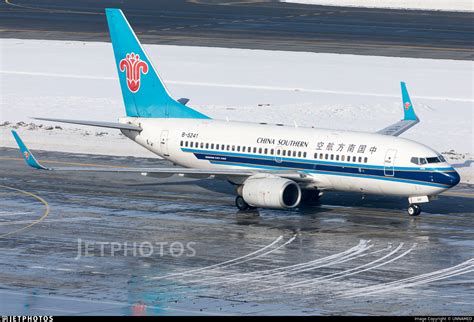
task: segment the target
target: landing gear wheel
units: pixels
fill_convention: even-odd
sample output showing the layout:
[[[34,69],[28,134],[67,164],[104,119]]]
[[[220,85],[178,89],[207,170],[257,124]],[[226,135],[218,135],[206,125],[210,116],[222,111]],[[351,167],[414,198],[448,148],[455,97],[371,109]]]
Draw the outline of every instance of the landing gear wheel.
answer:
[[[408,212],[409,216],[418,216],[421,212],[421,207],[419,205],[415,204],[410,204],[408,208]]]
[[[248,203],[242,198],[244,197],[238,196],[237,196],[235,200],[235,204],[238,209],[242,211],[244,211],[250,209],[250,207]]]

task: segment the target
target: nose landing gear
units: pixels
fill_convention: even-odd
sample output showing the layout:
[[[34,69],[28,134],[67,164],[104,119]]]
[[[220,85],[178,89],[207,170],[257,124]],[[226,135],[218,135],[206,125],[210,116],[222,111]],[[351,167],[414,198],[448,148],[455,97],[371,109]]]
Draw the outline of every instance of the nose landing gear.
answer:
[[[407,211],[409,216],[416,216],[420,215],[421,211],[421,207],[419,205],[415,204],[410,204]]]

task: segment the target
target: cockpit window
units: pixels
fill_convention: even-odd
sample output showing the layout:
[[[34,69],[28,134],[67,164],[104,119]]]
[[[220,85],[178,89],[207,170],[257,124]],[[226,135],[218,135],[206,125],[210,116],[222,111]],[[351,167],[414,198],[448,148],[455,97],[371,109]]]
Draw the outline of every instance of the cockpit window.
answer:
[[[427,157],[427,162],[430,163],[439,163],[444,162],[438,157],[429,157],[428,159]]]
[[[420,165],[422,165],[436,163],[446,162],[445,158],[441,155],[436,156],[438,157],[430,157],[424,158],[412,157],[410,161],[415,164]]]
[[[419,158],[415,157],[412,157],[411,160],[412,163],[419,165]]]
[[[412,157],[411,160],[412,163],[419,165],[423,165],[429,163],[426,161],[428,160],[424,158]]]

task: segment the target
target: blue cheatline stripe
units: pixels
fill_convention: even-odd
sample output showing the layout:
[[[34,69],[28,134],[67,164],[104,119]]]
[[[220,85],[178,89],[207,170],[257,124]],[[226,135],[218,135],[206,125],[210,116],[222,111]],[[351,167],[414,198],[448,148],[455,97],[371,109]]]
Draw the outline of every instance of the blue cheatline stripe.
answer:
[[[345,162],[335,162],[319,160],[313,160],[297,158],[289,158],[281,157],[282,161],[296,162],[300,163],[327,165],[347,167],[361,168],[368,169],[378,169],[383,170],[384,166],[361,164]],[[214,155],[230,156],[241,157],[247,157],[257,159],[274,161],[276,156],[269,156],[253,154],[241,153],[236,153],[220,151],[206,150],[201,150],[186,148],[181,148],[182,152],[199,153]],[[454,169],[450,167],[438,168],[431,168],[409,167],[394,167],[394,170],[399,171],[418,171],[422,172],[431,171],[454,171]],[[280,156],[277,157],[280,159]]]
[[[365,165],[353,166],[347,166],[346,164],[326,162],[313,162],[306,160],[308,162],[302,162],[298,159],[282,158],[282,162],[277,163],[273,157],[263,156],[254,157],[254,155],[241,153],[217,153],[213,151],[189,149],[183,148],[183,152],[193,152],[197,159],[213,162],[224,162],[221,164],[236,165],[241,165],[249,167],[260,167],[266,169],[284,169],[297,170],[315,173],[322,173],[334,175],[341,175],[357,177],[363,177],[375,179],[395,181],[416,184],[416,183],[430,186],[443,187],[451,187],[450,177],[443,172],[437,171],[432,172],[427,170],[423,171],[400,171],[395,169],[394,176],[386,176],[384,167],[380,167],[366,168]]]
[[[411,184],[417,184],[436,187],[446,188],[447,186],[442,184],[430,183],[420,181],[395,178],[393,177],[384,177],[368,175],[360,175],[354,174],[340,173],[327,171],[303,170],[303,172],[310,173],[324,174],[328,175],[345,176],[361,178],[370,179],[390,181],[406,183]],[[296,170],[289,168],[283,168],[267,166],[258,166],[251,164],[246,164],[218,161],[211,161],[212,164],[224,165],[237,166],[241,167],[262,169],[271,170],[283,169],[284,170]]]

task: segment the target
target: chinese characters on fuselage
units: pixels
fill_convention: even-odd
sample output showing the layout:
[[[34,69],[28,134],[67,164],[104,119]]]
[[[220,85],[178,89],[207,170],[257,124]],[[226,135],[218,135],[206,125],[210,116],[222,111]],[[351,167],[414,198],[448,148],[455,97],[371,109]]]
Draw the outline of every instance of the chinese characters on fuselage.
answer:
[[[362,144],[343,143],[327,142],[320,141],[316,143],[315,151],[325,151],[342,152],[364,154],[368,153],[372,154],[377,151],[377,146],[370,146]],[[256,139],[256,143],[261,144],[266,144],[279,146],[302,147],[306,148],[310,145],[307,141],[290,139],[282,139],[266,138],[260,137]]]

